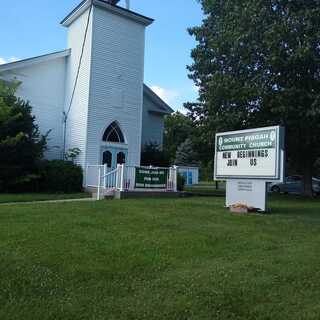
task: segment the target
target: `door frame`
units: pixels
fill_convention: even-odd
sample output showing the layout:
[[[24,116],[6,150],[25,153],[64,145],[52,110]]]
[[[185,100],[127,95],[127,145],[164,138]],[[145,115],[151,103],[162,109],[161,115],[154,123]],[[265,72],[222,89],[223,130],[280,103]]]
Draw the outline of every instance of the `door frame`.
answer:
[[[112,155],[112,157],[114,157],[114,152],[116,149],[116,154],[119,152],[123,151],[125,153],[126,157],[126,162],[125,162],[127,165],[129,157],[128,146],[127,144],[111,143],[102,143],[100,147],[99,161],[99,165],[102,165],[103,159],[103,153],[108,150],[111,151]],[[114,159],[112,158],[112,164],[114,163]],[[116,159],[115,161],[117,161]]]

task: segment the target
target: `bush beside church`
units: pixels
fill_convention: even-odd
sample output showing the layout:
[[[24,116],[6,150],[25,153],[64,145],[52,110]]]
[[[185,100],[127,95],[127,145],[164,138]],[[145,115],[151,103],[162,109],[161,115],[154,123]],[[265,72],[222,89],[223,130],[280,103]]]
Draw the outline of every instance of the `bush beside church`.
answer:
[[[41,136],[35,117],[30,113],[32,109],[28,102],[16,97],[15,93],[20,83],[14,81],[9,83],[0,79],[0,192],[78,192],[82,190],[82,183],[83,177],[82,168],[76,165],[71,161],[50,161],[44,160],[43,155],[47,148],[47,139],[51,132]]]

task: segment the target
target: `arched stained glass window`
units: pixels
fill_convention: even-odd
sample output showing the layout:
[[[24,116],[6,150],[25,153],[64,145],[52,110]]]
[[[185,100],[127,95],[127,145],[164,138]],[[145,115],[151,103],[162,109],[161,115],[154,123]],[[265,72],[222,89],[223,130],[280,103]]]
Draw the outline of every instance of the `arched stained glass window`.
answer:
[[[104,133],[103,137],[103,141],[110,142],[121,143],[125,143],[124,137],[122,132],[119,126],[116,122],[113,122],[106,130]]]

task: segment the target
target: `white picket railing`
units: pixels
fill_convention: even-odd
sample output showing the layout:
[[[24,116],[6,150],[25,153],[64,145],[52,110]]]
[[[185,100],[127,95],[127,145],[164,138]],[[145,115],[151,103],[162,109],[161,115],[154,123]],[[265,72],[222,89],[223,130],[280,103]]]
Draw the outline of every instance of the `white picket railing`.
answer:
[[[153,189],[143,189],[147,192],[150,191],[177,192],[177,179],[178,167],[174,166],[169,168],[151,167],[138,167],[134,166],[118,165],[116,169],[112,170],[105,165],[88,165],[86,173],[86,187],[97,188],[97,199],[99,200],[101,196],[101,192],[104,192],[104,194],[117,191],[132,191],[136,190],[135,185],[135,178],[137,168],[149,169],[164,169],[168,170],[167,184],[166,189],[161,189],[157,190]]]

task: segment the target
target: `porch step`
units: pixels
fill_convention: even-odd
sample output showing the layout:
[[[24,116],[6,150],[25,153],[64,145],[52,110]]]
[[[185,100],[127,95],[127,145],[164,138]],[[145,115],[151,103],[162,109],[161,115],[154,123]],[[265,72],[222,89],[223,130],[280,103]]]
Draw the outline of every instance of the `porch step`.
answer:
[[[113,199],[115,196],[115,191],[113,190],[109,190],[101,189],[100,192],[100,199],[104,199],[102,198],[109,199]],[[86,192],[92,193],[91,194],[93,199],[97,199],[97,188],[86,188]]]

